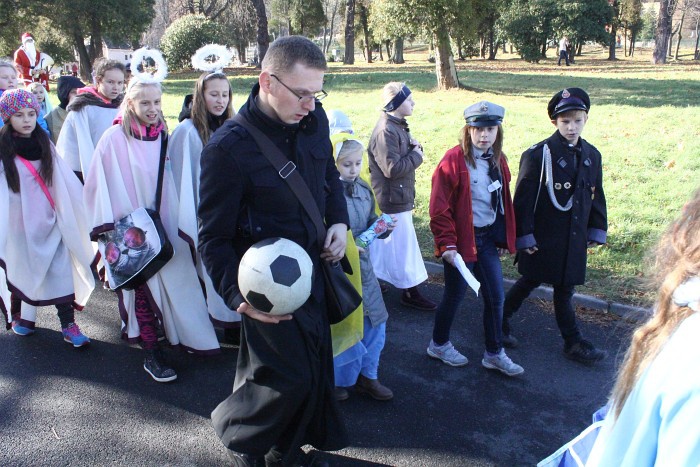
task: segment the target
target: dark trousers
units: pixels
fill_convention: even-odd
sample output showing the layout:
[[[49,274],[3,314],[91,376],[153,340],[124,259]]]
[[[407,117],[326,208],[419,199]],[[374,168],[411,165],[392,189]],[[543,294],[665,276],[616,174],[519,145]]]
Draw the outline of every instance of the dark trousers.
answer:
[[[572,300],[575,290],[574,285],[553,285],[553,302],[556,320],[561,334],[567,347],[583,339],[576,323],[575,310]],[[530,294],[530,293],[542,283],[522,276],[511,288],[506,295],[503,311],[504,325],[504,332],[509,335],[510,331],[507,320],[521,307],[522,303]]]
[[[477,262],[466,264],[481,285],[480,291],[484,304],[483,321],[486,350],[491,353],[499,353],[502,347],[501,336],[504,297],[502,272],[500,260],[491,229],[474,234],[477,251]],[[449,339],[450,330],[456,311],[462,302],[468,287],[457,268],[445,262],[444,267],[444,292],[441,302],[436,311],[433,335],[433,341],[438,345],[445,344]]]
[[[566,66],[569,66],[570,63],[567,51],[562,50],[561,49],[559,53],[558,66],[562,65],[561,64],[562,57],[565,61]]]

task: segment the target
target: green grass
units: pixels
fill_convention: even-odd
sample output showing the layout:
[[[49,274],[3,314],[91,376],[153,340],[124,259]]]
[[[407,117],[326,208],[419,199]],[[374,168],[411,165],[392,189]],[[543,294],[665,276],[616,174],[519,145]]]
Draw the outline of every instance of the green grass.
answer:
[[[433,68],[425,59],[425,51],[406,54],[407,63],[403,65],[369,64],[359,63],[351,68],[331,62],[325,85],[329,95],[323,103],[326,109],[340,109],[350,116],[359,139],[367,141],[380,112],[382,86],[391,80],[406,81],[411,88],[417,105],[409,122],[412,133],[425,146],[425,162],[417,171],[417,197],[414,219],[424,257],[432,260],[432,237],[429,230],[428,204],[432,171],[446,150],[456,145],[464,108],[484,98],[506,107],[504,150],[509,157],[514,187],[520,154],[531,145],[549,136],[554,130],[546,112],[547,101],[557,91],[566,87],[582,87],[591,94],[592,106],[583,137],[600,150],[604,161],[604,184],[608,205],[608,245],[590,252],[588,281],[579,291],[606,299],[647,306],[652,298],[643,283],[645,272],[644,257],[662,231],[697,187],[700,170],[700,91],[699,64],[690,60],[680,61],[664,66],[649,65],[651,51],[639,50],[635,58],[608,62],[606,51],[596,48],[587,51],[572,67],[557,67],[555,56],[538,64],[529,64],[510,54],[499,54],[497,61],[470,60],[457,63],[459,80],[470,89],[437,91]],[[171,130],[175,127],[183,96],[191,91],[196,74],[172,75],[165,84],[164,112]],[[248,68],[230,71],[236,108],[244,102],[252,84],[257,80],[257,71]],[[503,261],[506,276],[517,277],[510,257]]]

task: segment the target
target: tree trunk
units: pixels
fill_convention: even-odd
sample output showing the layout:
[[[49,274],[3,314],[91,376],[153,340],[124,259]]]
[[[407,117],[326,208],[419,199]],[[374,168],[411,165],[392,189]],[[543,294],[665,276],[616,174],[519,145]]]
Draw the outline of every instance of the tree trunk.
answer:
[[[613,21],[610,34],[611,36],[611,42],[609,46],[609,53],[608,60],[616,60],[616,39],[617,27],[615,23],[615,21]]]
[[[442,28],[434,34],[436,46],[435,55],[435,63],[438,89],[443,90],[451,89],[460,87],[453,58],[450,43],[450,39],[447,31]]]
[[[394,42],[393,53],[392,58],[391,56],[391,61],[396,64],[401,64],[405,63],[403,54],[404,46],[404,37],[397,37]]]
[[[488,37],[489,53],[488,60],[495,60],[496,55],[498,47],[495,44],[495,36],[493,24],[492,24],[489,29]]]
[[[696,21],[695,33],[696,39],[694,55],[694,60],[699,60],[700,58],[700,52],[699,48],[700,44],[700,36],[698,35],[700,31],[700,16]]]
[[[674,58],[677,60],[679,59],[679,50],[682,38],[682,30],[687,9],[683,9],[679,25],[678,32],[678,36]]]
[[[665,64],[667,60],[667,54],[669,41],[671,34],[671,16],[669,12],[669,0],[661,0],[660,5],[655,37],[655,44],[652,59],[652,64]]]
[[[378,47],[379,59],[380,61],[384,61],[383,54],[383,50],[381,46],[381,44],[380,43]],[[390,57],[388,54],[387,56],[388,60]]]
[[[257,67],[260,68],[263,59],[268,49],[269,45],[268,24],[264,0],[251,0],[256,12],[257,22],[257,52],[258,58]]]
[[[80,72],[81,78],[87,83],[92,83],[92,63],[86,45],[85,46],[83,35],[78,31],[73,31],[72,38],[73,45],[79,56]]]
[[[362,3],[360,3],[359,8],[360,20],[363,32],[366,50],[366,57],[367,63],[372,63],[372,51],[369,32],[368,23],[368,12],[366,6]]]
[[[354,45],[355,39],[354,32],[355,28],[354,24],[355,10],[355,0],[347,0],[346,9],[345,41],[345,47],[344,64],[349,65],[354,65]]]
[[[635,49],[635,43],[637,39],[637,35],[636,32],[632,32],[630,36],[629,57],[633,57]]]

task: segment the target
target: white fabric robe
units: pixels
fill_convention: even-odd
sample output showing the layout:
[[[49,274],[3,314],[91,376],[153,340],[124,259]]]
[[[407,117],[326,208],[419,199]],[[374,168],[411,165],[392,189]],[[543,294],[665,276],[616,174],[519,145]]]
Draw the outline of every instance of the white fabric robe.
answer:
[[[241,319],[240,315],[228,307],[215,289],[201,261],[201,256],[197,250],[198,242],[198,235],[197,212],[201,153],[203,148],[202,141],[190,118],[186,119],[175,128],[170,138],[168,149],[168,154],[173,175],[180,199],[179,222],[181,230],[187,237],[195,251],[197,272],[206,289],[206,297],[209,314],[214,322],[223,327],[231,327],[232,323],[238,323]]]
[[[89,228],[84,209],[82,195],[82,185],[65,162],[53,153],[53,177],[48,189],[55,204],[54,209],[36,179],[23,163],[15,158],[15,163],[20,179],[20,191],[15,193],[9,188],[2,163],[0,163],[0,307],[10,323],[10,297],[13,292],[23,301],[21,318],[32,323],[36,321],[36,307],[71,302],[80,310],[85,305],[94,287],[94,281],[90,266],[95,257],[89,237]],[[40,172],[40,161],[29,161]]]
[[[87,105],[81,109],[68,112],[56,144],[58,153],[63,157],[74,172],[82,172],[84,180],[87,176],[96,145],[106,130],[112,127],[115,118],[118,112],[118,108],[101,107],[96,105]]]
[[[126,216],[139,207],[155,209],[155,198],[161,142],[160,138],[154,141],[142,141],[126,135],[119,124],[106,131],[96,147],[91,167],[85,180],[84,198],[93,234],[103,231],[116,221]],[[157,274],[147,281],[146,285],[156,307],[155,311],[162,323],[167,338],[170,343],[198,353],[218,353],[219,346],[215,332],[207,313],[207,307],[197,275],[189,244],[179,236],[178,213],[178,199],[169,163],[166,161],[160,213],[165,230],[174,249],[174,256]],[[125,337],[132,342],[139,341],[140,331],[135,315],[135,291],[122,290],[118,293]]]

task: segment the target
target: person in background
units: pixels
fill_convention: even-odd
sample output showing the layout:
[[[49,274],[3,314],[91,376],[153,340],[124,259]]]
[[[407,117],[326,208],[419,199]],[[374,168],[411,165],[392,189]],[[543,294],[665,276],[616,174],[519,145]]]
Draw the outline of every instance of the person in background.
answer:
[[[0,131],[0,216],[0,251],[0,310],[6,318],[7,329],[11,329],[18,336],[34,335],[38,307],[52,305],[56,307],[64,341],[77,348],[89,344],[90,340],[75,322],[75,309],[83,310],[94,287],[94,280],[90,268],[94,255],[89,239],[81,185],[64,162],[57,156],[47,134],[37,124],[39,106],[34,94],[22,89],[9,89],[0,98],[0,116],[5,125]]]
[[[360,177],[364,147],[360,141],[353,138],[350,134],[341,132],[331,136],[336,157],[336,163],[343,185],[350,221],[350,228],[354,237],[359,253],[362,284],[362,305],[364,317],[362,340],[334,358],[336,400],[344,400],[350,397],[346,387],[353,387],[356,392],[368,395],[377,400],[385,401],[393,398],[393,392],[379,381],[378,374],[380,355],[385,343],[388,314],[377,279],[373,271],[368,244],[361,245],[361,235],[373,227],[379,218],[375,212],[375,200],[369,185]],[[390,234],[395,224],[387,225],[385,220],[386,229],[376,238],[384,238]]]
[[[226,75],[220,72],[202,74],[196,82],[190,106],[183,105],[181,123],[173,130],[168,147],[168,155],[176,188],[180,199],[180,220],[182,227],[182,232],[197,258],[197,272],[206,289],[207,304],[211,320],[218,327],[223,327],[225,331],[232,330],[227,334],[227,341],[234,343],[240,342],[240,338],[231,333],[240,334],[240,315],[228,308],[213,286],[201,262],[201,256],[197,251],[198,241],[197,209],[199,201],[200,158],[203,148],[217,129],[235,114],[233,107],[230,83]]]
[[[77,95],[78,90],[86,86],[84,83],[74,76],[65,75],[58,78],[57,85],[57,93],[59,101],[59,105],[54,108],[47,114],[46,119],[52,141],[56,144],[58,140],[60,133],[68,113],[67,107],[70,103]]]
[[[77,97],[67,106],[68,114],[65,120],[56,144],[58,152],[69,164],[78,177],[82,180],[87,176],[97,143],[105,131],[112,126],[122,101],[125,81],[125,67],[120,61],[101,58],[94,63],[95,85],[81,88],[77,91]]]
[[[411,91],[404,83],[390,82],[384,88],[382,113],[371,135],[368,147],[369,165],[371,184],[379,207],[382,212],[395,215],[398,219],[397,227],[388,239],[375,241],[370,247],[373,266],[378,279],[392,284],[402,290],[401,303],[406,306],[422,310],[432,311],[436,309],[436,304],[422,295],[417,286],[428,278],[427,273],[418,242],[412,216],[415,199],[415,171],[423,163],[423,149],[420,143],[410,134],[406,117],[412,116],[415,103],[411,95]]]
[[[588,118],[590,99],[586,92],[579,88],[570,88],[557,92],[548,103],[548,114],[556,130],[549,138],[534,145],[522,154],[519,173],[513,201],[516,221],[516,240],[518,272],[522,275],[506,294],[503,321],[503,342],[506,347],[516,347],[519,341],[511,334],[510,319],[530,293],[542,283],[553,284],[553,304],[557,324],[564,342],[564,353],[567,358],[586,364],[592,364],[603,359],[608,355],[583,337],[577,325],[573,297],[576,285],[585,283],[587,248],[605,244],[607,237],[607,213],[603,182],[602,156],[596,148],[580,137]]]
[[[26,89],[30,92],[34,94],[40,106],[40,116],[46,118],[46,115],[53,110],[53,106],[50,101],[48,93],[44,87],[40,83],[34,82],[36,83],[31,83],[26,86]]]
[[[480,291],[484,302],[483,321],[485,340],[485,349],[482,360],[482,367],[499,371],[509,376],[520,375],[525,371],[507,356],[503,348],[501,332],[504,296],[502,270],[499,256],[507,252],[515,253],[515,219],[509,186],[511,176],[503,148],[503,134],[502,123],[505,113],[505,108],[490,102],[482,101],[465,108],[464,115],[466,124],[461,131],[460,144],[449,150],[439,163],[433,175],[430,203],[430,225],[435,241],[435,254],[443,259],[445,282],[443,298],[437,309],[432,338],[427,349],[427,355],[452,366],[464,366],[469,360],[455,349],[449,338],[450,331],[456,311],[461,304],[467,289],[467,283],[458,269],[458,262],[465,264],[481,284]]]
[[[7,90],[16,89],[18,84],[18,75],[16,67],[13,63],[4,60],[0,60],[0,96]],[[42,129],[48,133],[48,126],[43,116],[39,115],[37,117],[37,123]],[[1,128],[4,124],[0,119],[0,126]]]
[[[559,46],[558,48],[559,52],[558,65],[559,67],[563,58],[567,67],[570,65],[569,54],[569,42],[567,37],[563,36],[559,42]]]

